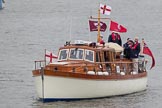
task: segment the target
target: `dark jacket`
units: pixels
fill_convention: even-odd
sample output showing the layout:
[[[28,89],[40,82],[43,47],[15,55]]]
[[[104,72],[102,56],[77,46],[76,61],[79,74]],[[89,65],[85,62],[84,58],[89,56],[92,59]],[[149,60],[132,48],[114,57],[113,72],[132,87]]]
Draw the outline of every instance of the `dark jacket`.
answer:
[[[121,47],[122,45],[122,41],[120,35],[117,33],[111,33],[113,34],[109,35],[108,40],[108,42],[111,42],[119,44]]]
[[[140,43],[136,42],[138,43],[135,43],[133,47],[130,49],[132,50],[131,53],[131,58],[138,58],[140,51]]]
[[[130,58],[131,48],[129,46],[128,42],[127,42],[123,45],[124,49],[124,57],[128,58],[129,59]]]

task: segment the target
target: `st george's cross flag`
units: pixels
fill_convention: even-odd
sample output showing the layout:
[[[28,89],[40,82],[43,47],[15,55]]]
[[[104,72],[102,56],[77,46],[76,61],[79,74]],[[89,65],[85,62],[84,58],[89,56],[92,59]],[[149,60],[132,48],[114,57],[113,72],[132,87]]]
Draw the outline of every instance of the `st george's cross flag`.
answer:
[[[114,31],[122,33],[127,32],[127,29],[123,26],[119,24],[118,23],[111,20],[110,23],[110,31]]]
[[[144,41],[143,50],[143,54],[145,54],[151,57],[152,59],[152,64],[150,69],[152,69],[155,65],[155,60],[151,50],[149,48],[145,42]]]
[[[89,23],[90,31],[98,31],[98,21],[93,21],[89,20]],[[103,32],[106,30],[107,26],[106,24],[100,21],[100,31],[104,31]]]
[[[56,55],[51,52],[46,50],[45,53],[46,61],[49,61],[51,64],[53,59],[57,59],[58,58],[57,55]]]
[[[100,13],[107,15],[110,15],[111,11],[111,7],[107,5],[100,4]]]

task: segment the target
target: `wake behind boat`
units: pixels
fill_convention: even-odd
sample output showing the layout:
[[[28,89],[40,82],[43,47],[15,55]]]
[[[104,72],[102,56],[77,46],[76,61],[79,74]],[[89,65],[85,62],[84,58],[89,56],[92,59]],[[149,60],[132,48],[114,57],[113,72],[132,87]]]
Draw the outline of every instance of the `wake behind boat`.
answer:
[[[100,32],[102,28],[100,25],[100,10],[99,10],[98,23],[97,27],[98,35],[98,41],[94,42],[78,40],[73,42],[74,43],[68,42],[58,49],[59,51],[57,56],[50,53],[47,54],[47,51],[45,51],[45,60],[39,61],[35,61],[35,69],[32,71],[35,82],[37,92],[39,98],[45,101],[58,100],[70,100],[83,99],[98,98],[112,96],[128,94],[146,90],[147,82],[146,61],[143,55],[139,56],[138,61],[133,61],[132,59],[121,56],[121,54],[123,51],[123,47],[122,47],[116,43],[110,43],[99,42],[100,38]],[[126,32],[126,30],[123,26],[119,26],[116,31],[121,32]],[[51,62],[47,63],[46,57],[50,57],[50,61]],[[52,62],[52,58],[57,58],[56,62]],[[101,4],[100,9],[103,9]],[[114,30],[117,28],[110,28]],[[97,29],[92,29],[95,30]]]

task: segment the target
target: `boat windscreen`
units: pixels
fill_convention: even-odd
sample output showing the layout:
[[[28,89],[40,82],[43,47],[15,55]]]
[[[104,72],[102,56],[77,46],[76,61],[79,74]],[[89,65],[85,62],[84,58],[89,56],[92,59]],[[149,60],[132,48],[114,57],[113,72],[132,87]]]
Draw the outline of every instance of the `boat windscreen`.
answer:
[[[69,49],[62,49],[61,51],[60,49],[59,55],[59,59],[57,60],[66,60],[68,56]]]
[[[90,50],[85,50],[85,60],[87,61],[94,62],[94,51]]]
[[[84,50],[79,48],[71,48],[70,51],[70,57],[68,58],[73,59],[79,60],[83,59],[83,54]]]

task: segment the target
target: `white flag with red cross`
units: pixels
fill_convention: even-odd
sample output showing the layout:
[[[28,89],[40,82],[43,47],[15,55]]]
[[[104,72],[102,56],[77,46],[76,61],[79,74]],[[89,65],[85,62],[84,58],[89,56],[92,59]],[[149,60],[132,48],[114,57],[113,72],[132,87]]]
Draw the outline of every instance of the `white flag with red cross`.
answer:
[[[111,7],[107,5],[100,4],[100,13],[107,15],[110,15],[111,11]]]
[[[56,55],[51,52],[46,50],[45,53],[45,57],[47,62],[48,60],[51,64],[54,58],[56,60],[58,58],[57,55]]]

